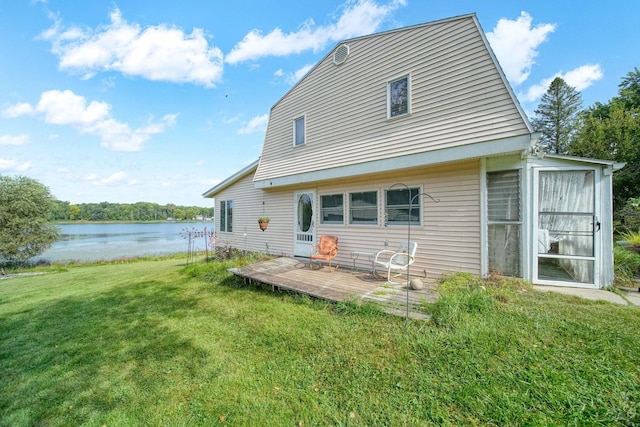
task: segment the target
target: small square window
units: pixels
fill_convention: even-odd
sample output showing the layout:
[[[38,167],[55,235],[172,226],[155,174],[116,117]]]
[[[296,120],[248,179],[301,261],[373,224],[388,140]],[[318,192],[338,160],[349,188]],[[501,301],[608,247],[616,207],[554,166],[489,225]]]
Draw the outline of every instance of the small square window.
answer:
[[[422,211],[419,192],[419,188],[412,188],[408,191],[407,189],[400,189],[388,190],[386,193],[386,218],[387,224],[394,225],[407,225],[409,222],[415,225],[419,225]]]
[[[323,195],[320,197],[321,207],[321,223],[326,224],[344,224],[344,209],[343,194],[333,194],[331,195]]]
[[[350,193],[350,207],[349,205],[350,224],[366,224],[373,225],[378,224],[378,218],[377,191],[371,191],[367,192]]]
[[[410,114],[410,80],[408,75],[391,81],[387,83],[388,106],[388,118],[393,118],[405,115]]]
[[[306,131],[305,124],[305,117],[303,116],[294,120],[294,146],[304,145],[306,139],[305,135]]]

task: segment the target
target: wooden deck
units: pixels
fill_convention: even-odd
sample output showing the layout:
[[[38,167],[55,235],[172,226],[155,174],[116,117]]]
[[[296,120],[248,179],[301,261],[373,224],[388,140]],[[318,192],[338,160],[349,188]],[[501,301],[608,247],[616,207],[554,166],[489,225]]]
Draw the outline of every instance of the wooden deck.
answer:
[[[404,283],[396,285],[389,284],[386,279],[386,274],[380,273],[374,277],[371,272],[358,270],[352,271],[349,267],[341,266],[336,270],[331,271],[325,266],[314,266],[313,271],[309,267],[308,260],[281,257],[270,260],[260,262],[247,266],[230,269],[233,274],[242,278],[247,283],[252,283],[268,285],[274,290],[288,290],[331,301],[343,301],[348,299],[355,298],[365,301],[371,301],[381,304],[387,312],[398,315],[421,319],[429,318],[421,307],[425,302],[431,303],[437,300],[436,282],[430,279],[421,278],[424,284],[423,289],[417,290],[407,289],[404,276],[398,277],[398,281]]]

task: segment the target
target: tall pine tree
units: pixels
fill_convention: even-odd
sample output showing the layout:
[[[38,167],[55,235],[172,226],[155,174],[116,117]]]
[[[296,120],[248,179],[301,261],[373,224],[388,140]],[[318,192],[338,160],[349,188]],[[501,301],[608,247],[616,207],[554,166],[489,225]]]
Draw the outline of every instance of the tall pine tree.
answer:
[[[532,121],[535,130],[542,132],[540,143],[548,153],[557,154],[566,154],[572,138],[576,131],[580,112],[582,108],[582,100],[580,92],[570,86],[561,77],[556,77],[551,83],[548,89],[541,99],[541,102],[535,112],[535,117]]]

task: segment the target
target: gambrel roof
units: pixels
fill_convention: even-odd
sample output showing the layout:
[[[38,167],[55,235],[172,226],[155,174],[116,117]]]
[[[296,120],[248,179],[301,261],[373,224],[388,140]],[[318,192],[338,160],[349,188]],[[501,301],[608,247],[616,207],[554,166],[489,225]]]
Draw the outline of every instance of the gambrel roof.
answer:
[[[531,145],[532,128],[507,81],[488,43],[475,14],[471,14],[346,40],[338,44],[304,77],[272,107],[261,158],[254,179],[257,188],[263,188],[340,178],[375,172],[414,167],[481,156],[521,151]],[[409,75],[411,115],[392,119],[387,118],[387,85],[390,80]],[[300,147],[293,144],[293,120],[304,117],[306,128],[306,143]]]

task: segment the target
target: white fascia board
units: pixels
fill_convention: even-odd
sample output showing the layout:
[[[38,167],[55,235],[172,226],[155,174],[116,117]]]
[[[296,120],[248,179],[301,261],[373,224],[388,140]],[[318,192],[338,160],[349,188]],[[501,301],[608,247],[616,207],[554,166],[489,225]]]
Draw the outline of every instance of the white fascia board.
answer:
[[[361,175],[399,170],[450,162],[510,153],[520,153],[524,150],[528,150],[531,146],[531,134],[526,134],[520,136],[502,139],[425,152],[334,168],[307,172],[293,175],[254,181],[255,188],[264,189],[342,178]]]
[[[212,198],[218,193],[226,188],[230,186],[245,176],[250,173],[254,173],[257,169],[259,163],[259,159],[242,169],[205,192],[201,195],[205,198]]]

